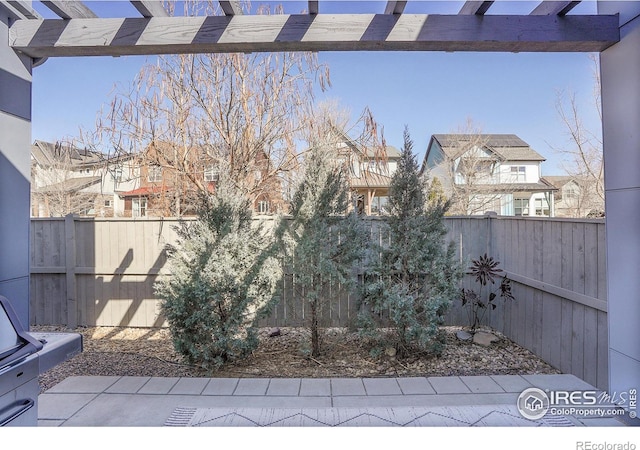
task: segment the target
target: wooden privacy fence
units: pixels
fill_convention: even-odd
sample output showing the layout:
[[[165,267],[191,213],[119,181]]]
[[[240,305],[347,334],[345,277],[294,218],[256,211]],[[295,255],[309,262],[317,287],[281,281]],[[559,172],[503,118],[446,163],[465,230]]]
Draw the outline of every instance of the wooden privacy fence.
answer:
[[[447,239],[454,242],[464,264],[485,253],[496,258],[512,280],[515,302],[498,302],[498,307],[487,315],[487,324],[566,373],[571,373],[598,387],[607,388],[608,348],[604,224],[602,220],[493,217],[446,217]],[[112,218],[91,219],[69,216],[65,218],[31,219],[31,234],[30,320],[32,325],[166,327],[152,286],[158,277],[168,275],[165,245],[175,241],[175,219],[157,218],[130,219]],[[305,323],[305,305],[296,299],[293,273],[283,278],[282,297],[271,316],[262,320],[260,326],[299,326]],[[327,294],[331,299],[330,306],[323,311],[323,325],[328,326],[349,326],[355,317],[357,300],[353,294],[338,289]],[[447,324],[467,325],[467,313],[456,302],[448,315]],[[370,219],[372,237],[381,240],[379,219]],[[473,281],[468,275],[462,283],[467,287],[474,287]]]

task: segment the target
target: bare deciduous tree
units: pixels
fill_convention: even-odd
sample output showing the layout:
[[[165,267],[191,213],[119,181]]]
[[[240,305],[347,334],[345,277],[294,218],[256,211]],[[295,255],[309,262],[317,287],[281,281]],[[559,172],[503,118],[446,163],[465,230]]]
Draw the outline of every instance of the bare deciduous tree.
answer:
[[[556,109],[561,122],[566,128],[569,139],[569,147],[559,148],[554,147],[554,150],[564,157],[566,161],[563,168],[568,175],[575,179],[579,186],[580,192],[575,196],[573,208],[575,215],[582,216],[604,212],[604,177],[603,148],[601,130],[591,130],[585,125],[582,112],[574,92],[559,91],[556,100]],[[601,97],[601,88],[598,56],[591,54],[593,84],[593,105],[601,124],[602,120]]]
[[[138,154],[143,165],[159,167],[163,174],[161,183],[172,196],[170,214],[181,215],[181,198],[194,191],[209,192],[216,173],[224,170],[253,203],[266,195],[278,208],[282,202],[278,192],[298,165],[297,143],[301,129],[306,125],[316,87],[324,88],[329,85],[328,69],[317,61],[316,55],[308,53],[211,54],[162,56],[141,70],[130,90],[116,95],[107,114],[98,124],[110,147],[120,152]],[[196,14],[201,2],[186,2],[188,14]],[[270,10],[262,9],[260,13],[269,14]]]

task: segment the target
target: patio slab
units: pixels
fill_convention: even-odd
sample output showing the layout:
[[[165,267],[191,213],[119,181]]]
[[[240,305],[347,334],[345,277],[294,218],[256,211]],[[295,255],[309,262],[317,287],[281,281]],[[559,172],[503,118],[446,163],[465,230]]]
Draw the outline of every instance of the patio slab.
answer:
[[[331,394],[334,396],[351,396],[366,395],[366,393],[362,379],[340,378],[331,378]]]
[[[365,389],[368,396],[389,395],[402,395],[402,391],[396,379],[394,378],[365,378],[362,380]]]
[[[266,396],[298,396],[300,391],[301,379],[271,379],[267,391]]]
[[[459,377],[429,377],[427,380],[432,386],[437,394],[448,394],[471,393],[471,391],[462,381]]]
[[[209,395],[213,396],[220,395],[232,395],[237,387],[239,379],[235,378],[212,378],[207,385],[203,391],[201,395]]]
[[[406,378],[398,378],[396,379],[400,387],[403,394],[408,395],[415,395],[434,394],[436,393],[432,385],[428,381],[426,377],[410,377]]]
[[[299,394],[302,396],[310,397],[321,396],[331,396],[331,383],[329,379],[309,379],[305,378],[301,380],[301,384]]]
[[[460,378],[463,383],[468,387],[471,392],[476,393],[501,393],[505,392],[498,383],[495,382],[491,377],[487,376],[461,376]]]
[[[118,380],[108,388],[104,392],[111,393],[135,393],[139,391],[152,377],[136,377],[124,376]]]

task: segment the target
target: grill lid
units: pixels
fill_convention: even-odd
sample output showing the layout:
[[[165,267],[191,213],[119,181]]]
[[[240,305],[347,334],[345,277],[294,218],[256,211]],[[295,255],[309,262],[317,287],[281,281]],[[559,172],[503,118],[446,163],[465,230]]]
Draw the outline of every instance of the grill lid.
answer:
[[[0,296],[0,369],[9,365],[43,349],[43,344],[27,333],[23,327],[7,298]]]

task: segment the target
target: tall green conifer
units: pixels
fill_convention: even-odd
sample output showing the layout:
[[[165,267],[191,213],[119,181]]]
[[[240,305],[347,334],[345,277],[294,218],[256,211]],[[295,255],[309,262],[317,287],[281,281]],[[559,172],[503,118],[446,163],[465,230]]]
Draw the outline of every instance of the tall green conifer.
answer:
[[[291,205],[291,219],[281,231],[280,235],[285,245],[289,263],[294,276],[293,283],[296,295],[303,300],[308,309],[308,323],[311,333],[311,356],[319,356],[321,351],[321,338],[320,333],[322,312],[332,300],[330,295],[335,295],[339,290],[350,289],[354,284],[355,280],[353,268],[363,255],[366,247],[367,234],[362,220],[355,212],[347,213],[350,201],[346,168],[332,159],[326,146],[318,146],[311,149],[305,161],[305,170],[303,178],[297,187]]]
[[[403,147],[397,170],[392,177],[389,200],[390,214],[383,228],[390,234],[389,246],[379,248],[372,253],[374,257],[365,274],[363,289],[363,307],[361,313],[361,323],[366,334],[380,338],[378,328],[388,323],[394,331],[381,340],[380,344],[394,347],[399,355],[406,355],[414,351],[439,352],[438,327],[442,324],[445,313],[458,294],[462,271],[461,265],[456,261],[454,245],[445,243],[446,229],[442,218],[449,204],[427,198],[427,184],[421,179],[409,132],[405,130]]]
[[[223,183],[217,187],[215,195],[202,198],[197,220],[193,222],[183,221],[176,229],[178,236],[176,244],[168,248],[170,275],[155,284],[156,291],[161,300],[162,311],[169,324],[175,348],[191,363],[209,370],[216,369],[226,362],[244,357],[258,346],[256,321],[270,310],[282,272],[281,267],[268,232],[253,221],[250,203],[235,190],[227,187]]]

